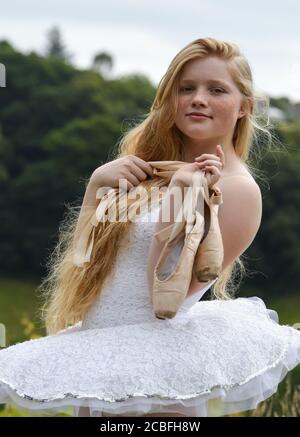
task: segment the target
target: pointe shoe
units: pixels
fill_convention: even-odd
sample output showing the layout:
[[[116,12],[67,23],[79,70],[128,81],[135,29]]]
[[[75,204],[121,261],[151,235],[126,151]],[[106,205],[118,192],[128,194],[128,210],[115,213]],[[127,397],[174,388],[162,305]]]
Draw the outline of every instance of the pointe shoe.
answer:
[[[195,255],[204,233],[204,217],[195,207],[199,193],[199,180],[201,183],[202,173],[200,173],[193,178],[195,182],[187,196],[179,213],[182,221],[176,221],[167,227],[156,233],[155,237],[162,241],[167,240],[161,252],[154,270],[153,291],[153,303],[155,316],[160,319],[173,318],[176,314],[186,297],[191,281]]]
[[[153,292],[153,304],[156,318],[162,319],[173,318],[184,301],[188,291],[192,277],[192,271],[196,252],[204,232],[204,218],[197,210],[195,223],[191,231],[184,236],[184,229],[171,241],[168,239],[160,255],[154,271]],[[182,242],[184,237],[183,246],[180,255],[173,271],[170,267],[165,265],[165,272],[162,268],[168,256],[175,249],[176,244]],[[174,226],[169,227],[155,234],[158,237],[160,233],[167,232]]]
[[[219,188],[215,184],[211,189],[213,193],[210,197],[206,179],[203,186],[204,190],[204,197],[207,207],[209,218],[207,221],[205,217],[205,222],[209,223],[208,231],[201,241],[195,256],[193,270],[199,282],[206,282],[218,278],[221,273],[224,256],[223,242],[218,219],[218,213],[219,205],[223,203],[222,194]]]

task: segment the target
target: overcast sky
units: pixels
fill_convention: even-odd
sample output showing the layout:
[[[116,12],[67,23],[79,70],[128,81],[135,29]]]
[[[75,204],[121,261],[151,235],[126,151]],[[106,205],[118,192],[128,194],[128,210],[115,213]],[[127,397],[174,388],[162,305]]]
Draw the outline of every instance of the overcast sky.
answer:
[[[246,56],[251,66],[257,91],[276,97],[285,95],[295,102],[300,100],[300,2],[296,0],[287,0],[280,2],[265,0],[253,0],[249,3],[233,0],[217,0],[213,1],[193,0],[83,0],[52,0],[48,2],[33,0],[1,0],[0,5],[0,39],[8,39],[16,48],[26,52],[34,50],[42,54],[45,50],[48,30],[55,25],[59,27],[67,50],[73,55],[72,62],[79,67],[90,67],[94,54],[103,51],[110,53],[114,59],[113,76],[135,72],[146,74],[156,87],[170,62],[177,52],[194,39],[209,36],[237,43]]]

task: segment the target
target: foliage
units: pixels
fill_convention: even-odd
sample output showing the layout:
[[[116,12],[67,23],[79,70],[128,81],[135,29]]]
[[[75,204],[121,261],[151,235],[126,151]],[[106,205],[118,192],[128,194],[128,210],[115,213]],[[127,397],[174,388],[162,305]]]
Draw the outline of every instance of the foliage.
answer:
[[[7,88],[1,88],[0,127],[0,188],[2,194],[0,200],[0,219],[2,223],[0,237],[2,245],[0,255],[0,275],[5,276],[39,278],[45,274],[47,251],[54,247],[59,225],[66,208],[66,204],[80,203],[88,180],[92,172],[114,155],[114,148],[123,130],[128,128],[127,124],[148,111],[148,106],[154,98],[154,87],[143,75],[128,75],[118,79],[106,80],[96,68],[81,70],[76,68],[64,58],[62,45],[59,49],[62,56],[54,55],[53,51],[58,50],[59,41],[52,41],[52,49],[42,56],[35,53],[25,54],[18,51],[7,41],[0,41],[0,61],[5,65],[7,73]],[[59,39],[59,35],[52,33],[53,38]]]

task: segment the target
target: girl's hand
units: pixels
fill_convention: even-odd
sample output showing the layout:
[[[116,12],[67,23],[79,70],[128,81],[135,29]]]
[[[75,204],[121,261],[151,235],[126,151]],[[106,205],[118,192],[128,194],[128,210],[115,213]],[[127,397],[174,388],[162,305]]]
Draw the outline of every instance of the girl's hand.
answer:
[[[91,184],[96,189],[103,186],[114,188],[119,188],[119,179],[126,179],[126,187],[127,191],[138,185],[148,177],[153,175],[153,171],[151,165],[135,155],[127,155],[127,156],[116,159],[101,166],[96,169],[91,176],[89,184]]]
[[[199,169],[205,172],[208,182],[208,186],[211,187],[218,181],[221,175],[221,171],[224,167],[225,163],[225,157],[221,145],[216,145],[216,155],[212,154],[203,154],[195,158],[195,163],[189,163],[185,165],[175,172],[171,179],[170,183],[170,187],[178,185],[181,186],[192,186],[192,181],[193,173]]]
[[[204,171],[207,177],[208,185],[210,188],[219,180],[221,176],[221,172],[225,165],[225,156],[222,147],[218,144],[216,147],[216,154],[203,154],[200,156],[195,158],[195,161],[200,169]]]

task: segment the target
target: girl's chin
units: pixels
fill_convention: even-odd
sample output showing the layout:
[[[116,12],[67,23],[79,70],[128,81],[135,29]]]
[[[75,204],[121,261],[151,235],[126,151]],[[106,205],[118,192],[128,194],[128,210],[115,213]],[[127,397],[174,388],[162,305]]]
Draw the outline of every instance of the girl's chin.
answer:
[[[212,138],[212,137],[216,137],[215,136],[212,132],[210,135],[207,131],[200,132],[198,131],[197,133],[194,131],[190,132],[185,132],[185,136],[188,138],[196,140]]]
[[[209,128],[208,127],[204,125],[198,124],[199,125],[189,126],[186,130],[185,128],[185,133],[188,135],[195,135],[198,131],[200,134],[205,133],[207,134],[209,131],[211,134],[215,131],[213,129]]]

